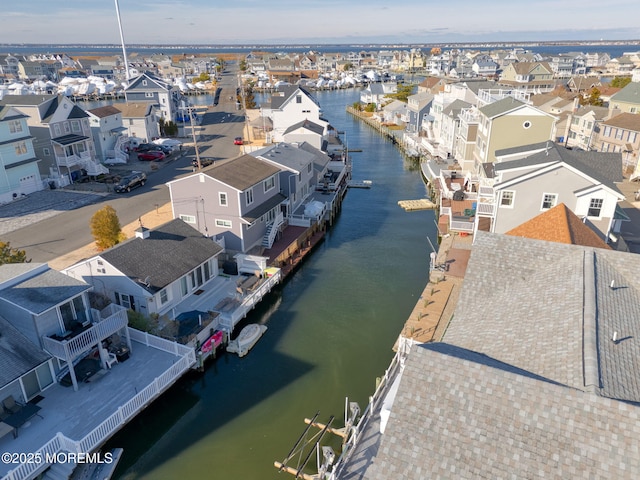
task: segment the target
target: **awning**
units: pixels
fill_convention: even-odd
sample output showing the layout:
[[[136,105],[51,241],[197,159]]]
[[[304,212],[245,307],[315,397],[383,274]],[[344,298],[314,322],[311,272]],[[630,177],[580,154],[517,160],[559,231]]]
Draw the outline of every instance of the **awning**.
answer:
[[[60,145],[65,146],[80,142],[88,139],[89,137],[74,134],[71,134],[56,138],[51,140]]]
[[[118,132],[127,131],[127,128],[125,127],[117,127],[110,130],[112,132]]]
[[[617,204],[614,213],[613,219],[616,220],[626,221],[630,221],[630,217],[624,211],[621,207],[621,206]]]
[[[263,215],[271,210],[283,202],[286,198],[282,194],[278,193],[269,199],[258,207],[245,214],[242,218],[248,223],[252,223],[258,219]]]
[[[5,165],[5,169],[9,169],[17,167],[31,163],[38,162],[41,160],[35,157],[31,158],[22,160],[11,164]]]

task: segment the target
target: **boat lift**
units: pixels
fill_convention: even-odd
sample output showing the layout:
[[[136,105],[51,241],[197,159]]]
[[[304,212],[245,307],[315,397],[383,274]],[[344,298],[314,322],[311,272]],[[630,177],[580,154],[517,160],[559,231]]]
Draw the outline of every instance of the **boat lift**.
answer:
[[[329,446],[322,446],[320,443],[326,432],[342,437],[342,445],[346,443],[356,423],[357,418],[360,413],[360,406],[355,402],[348,402],[348,397],[345,401],[345,426],[341,428],[333,428],[331,425],[334,419],[333,414],[326,424],[317,421],[319,411],[311,419],[305,418],[306,427],[288,454],[282,462],[274,461],[274,466],[280,471],[284,471],[304,480],[323,480],[332,467],[336,458],[335,451]],[[318,469],[317,475],[302,473],[315,449],[316,453]],[[299,456],[296,467],[286,465],[294,456]],[[307,440],[311,426],[321,430]],[[303,453],[312,442],[313,444],[305,458],[301,461]],[[322,463],[319,457],[322,451]]]

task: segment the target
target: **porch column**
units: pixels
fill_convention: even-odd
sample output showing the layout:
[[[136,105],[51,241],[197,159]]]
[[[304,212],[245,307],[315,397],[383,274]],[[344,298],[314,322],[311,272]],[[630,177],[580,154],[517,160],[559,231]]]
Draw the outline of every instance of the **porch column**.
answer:
[[[78,383],[75,374],[75,370],[74,370],[72,357],[70,354],[67,340],[63,340],[63,342],[65,353],[67,365],[69,369],[70,378],[71,378],[74,390],[74,391],[78,391]]]
[[[129,331],[129,327],[125,327],[124,329],[126,342],[130,352],[132,352],[132,344]]]

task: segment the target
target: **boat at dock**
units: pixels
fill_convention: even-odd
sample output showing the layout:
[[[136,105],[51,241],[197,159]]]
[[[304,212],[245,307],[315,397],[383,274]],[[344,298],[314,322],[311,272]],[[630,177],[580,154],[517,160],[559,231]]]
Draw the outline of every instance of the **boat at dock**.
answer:
[[[352,180],[348,182],[348,187],[351,188],[367,188],[365,189],[371,188],[372,184],[372,180],[368,180],[356,181]]]
[[[226,349],[229,353],[237,353],[239,357],[244,357],[257,342],[267,329],[266,325],[254,324],[249,324],[243,328],[236,339],[229,342]]]

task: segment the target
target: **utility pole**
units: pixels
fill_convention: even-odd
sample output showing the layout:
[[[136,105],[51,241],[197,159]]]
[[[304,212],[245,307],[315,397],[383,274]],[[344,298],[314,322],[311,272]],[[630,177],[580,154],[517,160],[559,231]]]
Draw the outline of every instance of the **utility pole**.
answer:
[[[115,0],[115,4],[118,23],[119,27],[119,31],[121,39],[123,53],[125,68],[125,74],[127,82],[130,80],[129,68],[127,55],[126,50],[124,37],[120,13],[118,0]]]
[[[194,125],[192,112],[193,108],[192,106],[186,106],[188,107],[183,107],[188,113],[190,119],[190,123],[194,145],[198,171],[202,169],[197,142],[197,139],[195,131],[195,127]]]

